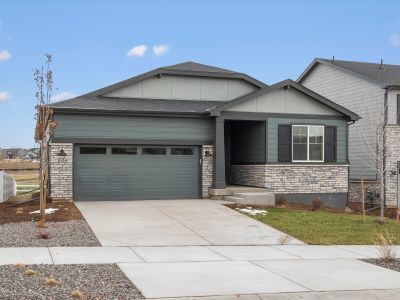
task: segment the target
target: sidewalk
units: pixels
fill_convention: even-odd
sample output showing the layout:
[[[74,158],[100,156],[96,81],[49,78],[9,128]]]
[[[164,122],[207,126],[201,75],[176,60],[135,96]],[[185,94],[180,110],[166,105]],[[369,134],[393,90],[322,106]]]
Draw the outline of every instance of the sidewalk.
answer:
[[[275,246],[194,246],[172,247],[101,247],[79,248],[0,248],[0,264],[89,264],[93,263],[100,264],[117,263],[125,274],[141,291],[145,297],[150,298],[237,295],[250,295],[256,299],[261,299],[263,294],[289,293],[382,290],[400,289],[400,273],[357,260],[380,257],[375,246],[323,246],[301,245],[277,245]],[[400,254],[400,246],[396,246],[398,254]]]

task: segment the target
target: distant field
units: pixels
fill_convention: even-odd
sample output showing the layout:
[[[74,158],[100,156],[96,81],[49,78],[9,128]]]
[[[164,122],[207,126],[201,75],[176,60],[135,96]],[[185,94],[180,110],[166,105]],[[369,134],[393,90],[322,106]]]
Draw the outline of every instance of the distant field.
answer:
[[[39,168],[39,163],[37,162],[14,162],[0,161],[0,170],[38,170]]]

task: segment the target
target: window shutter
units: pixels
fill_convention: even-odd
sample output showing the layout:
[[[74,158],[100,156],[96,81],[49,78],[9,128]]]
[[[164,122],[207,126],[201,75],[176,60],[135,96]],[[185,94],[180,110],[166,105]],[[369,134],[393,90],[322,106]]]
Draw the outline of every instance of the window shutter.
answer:
[[[327,126],[325,127],[324,148],[324,158],[325,162],[336,162],[336,151],[337,135],[337,131],[335,126]]]
[[[278,128],[278,161],[281,162],[292,162],[291,155],[292,133],[292,130],[291,125],[279,125]]]

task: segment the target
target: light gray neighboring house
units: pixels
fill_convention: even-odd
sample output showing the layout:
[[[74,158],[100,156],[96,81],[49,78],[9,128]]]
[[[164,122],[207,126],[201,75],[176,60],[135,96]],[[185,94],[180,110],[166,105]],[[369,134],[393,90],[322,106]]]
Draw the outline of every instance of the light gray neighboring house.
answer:
[[[0,161],[2,159],[6,159],[7,157],[7,150],[5,149],[0,149]]]
[[[377,186],[377,171],[370,167],[371,158],[367,151],[361,132],[365,132],[372,145],[375,140],[373,132],[376,124],[376,116],[373,111],[383,110],[386,106],[385,120],[387,124],[385,134],[389,142],[388,150],[396,155],[397,160],[400,161],[400,65],[394,65],[370,63],[316,58],[300,76],[297,81],[304,86],[357,113],[363,119],[350,127],[349,137],[350,183],[350,190],[349,201],[359,201],[360,189],[359,181],[362,175],[367,181],[367,188],[372,189]],[[388,206],[396,206],[398,197],[398,163],[394,162],[391,166],[387,165],[385,197],[385,201]]]
[[[54,111],[54,119],[60,123],[52,136],[50,152],[50,187],[53,200],[92,200],[187,199],[226,193],[226,185],[239,185],[264,187],[277,194],[286,194],[289,199],[308,202],[319,196],[329,205],[343,207],[347,202],[348,180],[347,135],[349,123],[357,121],[358,115],[293,81],[288,80],[269,86],[245,74],[201,64],[187,62],[157,69],[73,99],[51,104]]]

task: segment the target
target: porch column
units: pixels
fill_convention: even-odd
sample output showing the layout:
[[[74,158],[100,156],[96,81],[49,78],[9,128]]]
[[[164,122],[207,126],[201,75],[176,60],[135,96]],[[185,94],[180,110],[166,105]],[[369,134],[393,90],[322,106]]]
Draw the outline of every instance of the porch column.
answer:
[[[225,174],[225,154],[224,123],[224,119],[219,117],[215,118],[215,131],[214,154],[214,174],[213,189],[225,189],[226,185]]]

